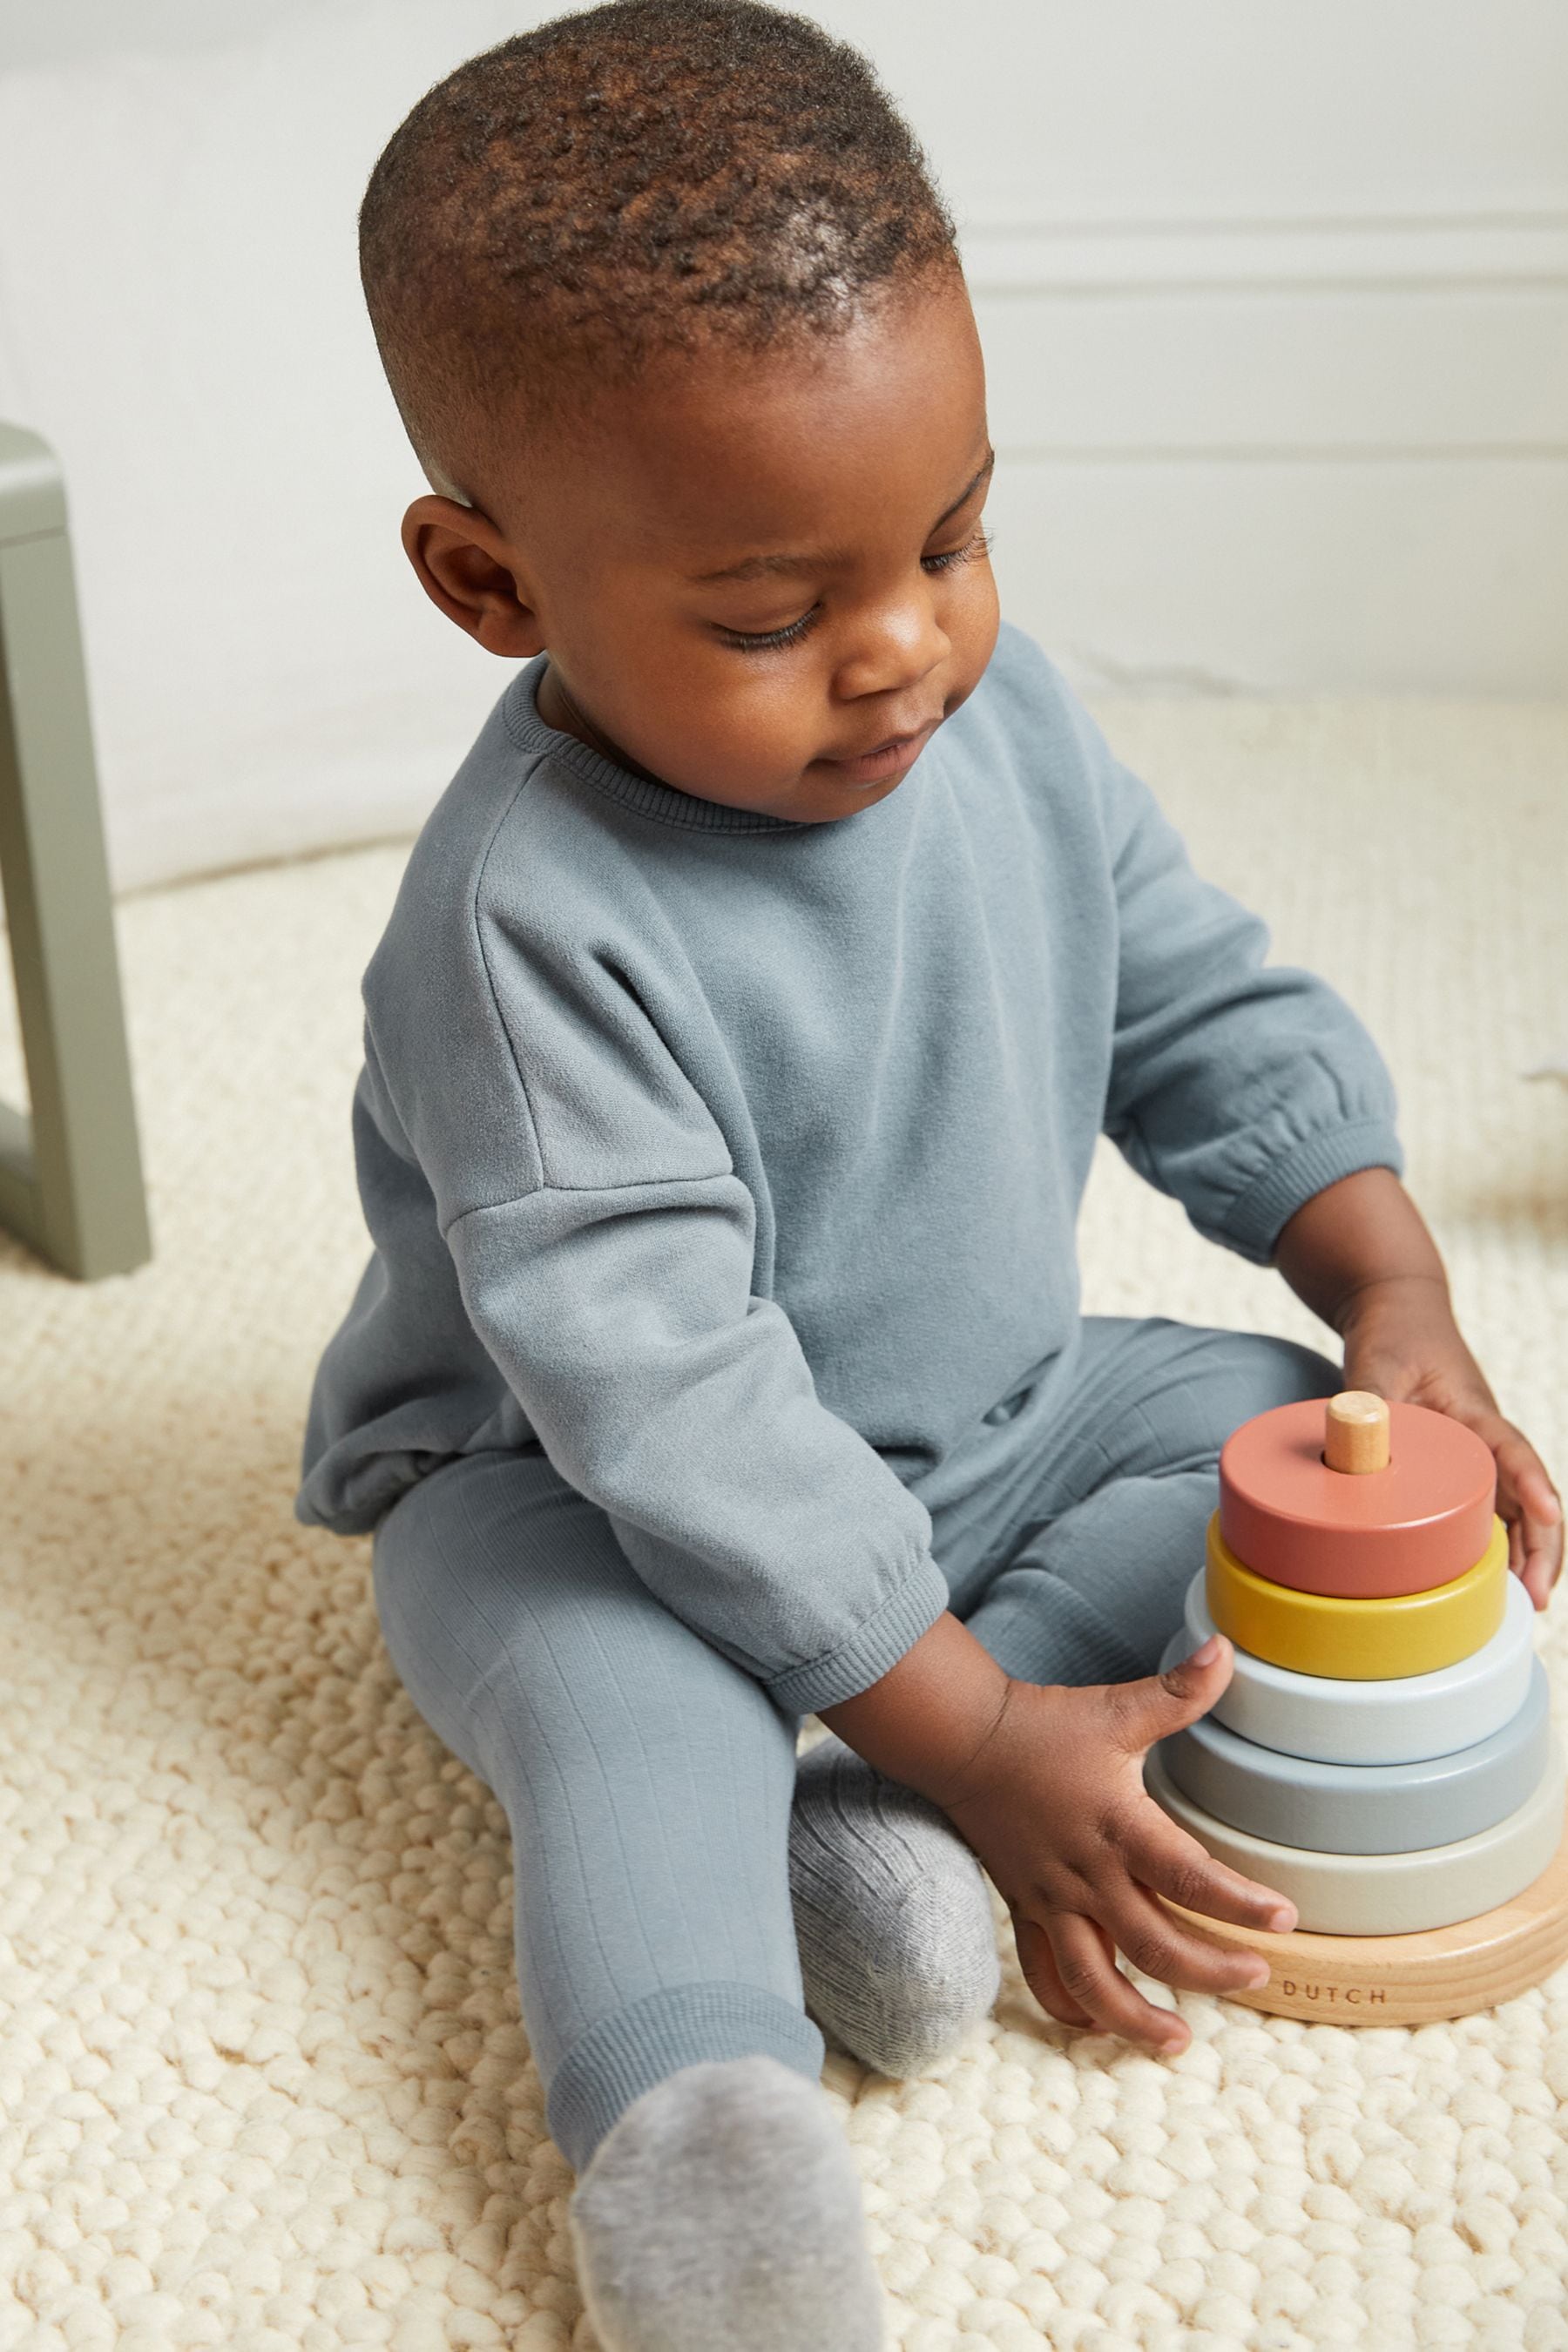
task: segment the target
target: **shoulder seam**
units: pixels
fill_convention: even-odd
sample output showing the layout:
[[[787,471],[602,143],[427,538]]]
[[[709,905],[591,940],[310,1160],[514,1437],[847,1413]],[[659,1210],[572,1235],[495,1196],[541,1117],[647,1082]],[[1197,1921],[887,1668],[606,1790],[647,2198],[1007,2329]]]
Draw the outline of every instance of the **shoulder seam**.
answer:
[[[551,1189],[542,1135],[516,1045],[500,1000],[479,907],[479,899],[491,855],[502,829],[536,772],[542,755],[523,753],[530,763],[496,821],[475,875],[469,910],[477,946],[495,1013],[516,1073],[542,1177],[542,1189]],[[511,734],[506,707],[503,703],[503,721]]]

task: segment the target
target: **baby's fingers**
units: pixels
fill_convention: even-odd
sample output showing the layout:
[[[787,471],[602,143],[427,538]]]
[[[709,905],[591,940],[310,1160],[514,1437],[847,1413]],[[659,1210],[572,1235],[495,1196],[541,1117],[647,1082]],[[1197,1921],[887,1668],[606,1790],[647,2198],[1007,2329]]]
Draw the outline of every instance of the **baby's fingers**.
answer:
[[[1522,1446],[1523,1456],[1512,1477],[1500,1477],[1500,1500],[1510,1522],[1511,1565],[1520,1576],[1537,1611],[1544,1610],[1563,1567],[1564,1530],[1562,1504],[1542,1466],[1528,1446]]]
[[[1046,2011],[1062,2024],[1085,2028],[1093,2022],[1086,2011],[1068,1995],[1062,1984],[1049,1940],[1043,1927],[1015,1913],[1014,1928],[1020,1966],[1028,1987]]]
[[[1048,1929],[1058,1979],[1068,2000],[1081,2010],[1090,2023],[1157,2053],[1173,2053],[1185,2048],[1191,2038],[1190,2030],[1180,2017],[1146,2000],[1116,1965],[1109,1938],[1092,1919],[1072,1913],[1054,1913]]]
[[[1109,1927],[1121,1951],[1139,1970],[1173,1988],[1224,1995],[1261,1987],[1269,1979],[1268,1964],[1259,1954],[1225,1948],[1187,1931],[1141,1886],[1128,1885],[1109,1911]]]
[[[1277,1891],[1247,1878],[1211,1857],[1199,1843],[1145,1797],[1140,1806],[1134,1826],[1122,1842],[1122,1856],[1130,1874],[1143,1885],[1188,1910],[1236,1925],[1273,1932],[1290,1932],[1297,1925],[1296,1907]]]
[[[1562,1500],[1534,1448],[1517,1428],[1500,1415],[1486,1413],[1469,1423],[1494,1451],[1498,1465],[1498,1509],[1509,1527],[1510,1570],[1520,1576],[1537,1611],[1544,1609],[1563,1566],[1564,1524]]]

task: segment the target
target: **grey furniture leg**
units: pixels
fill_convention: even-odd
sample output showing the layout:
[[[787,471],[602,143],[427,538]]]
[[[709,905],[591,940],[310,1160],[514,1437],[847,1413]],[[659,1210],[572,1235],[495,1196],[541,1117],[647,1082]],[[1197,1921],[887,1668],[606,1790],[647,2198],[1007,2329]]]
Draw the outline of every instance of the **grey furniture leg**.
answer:
[[[0,422],[0,864],[32,1118],[0,1102],[0,1221],[65,1272],[87,1281],[133,1268],[152,1255],[122,1011],[63,488],[59,469],[49,446],[33,432]]]

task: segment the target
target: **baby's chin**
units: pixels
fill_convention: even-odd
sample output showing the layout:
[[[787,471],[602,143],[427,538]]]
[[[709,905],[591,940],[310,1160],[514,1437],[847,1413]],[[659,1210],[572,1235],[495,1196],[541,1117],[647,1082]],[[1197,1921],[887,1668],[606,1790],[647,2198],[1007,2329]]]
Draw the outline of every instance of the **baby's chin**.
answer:
[[[932,728],[914,742],[885,759],[846,761],[825,755],[810,758],[803,767],[738,779],[734,771],[713,760],[688,764],[678,758],[668,761],[663,778],[691,796],[752,814],[806,823],[830,823],[888,797],[907,778],[936,730]]]

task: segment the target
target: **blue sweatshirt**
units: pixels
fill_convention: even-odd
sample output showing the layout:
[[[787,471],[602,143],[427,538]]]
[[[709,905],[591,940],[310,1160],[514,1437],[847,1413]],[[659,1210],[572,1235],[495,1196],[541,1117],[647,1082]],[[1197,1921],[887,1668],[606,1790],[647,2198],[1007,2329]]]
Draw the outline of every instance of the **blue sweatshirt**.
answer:
[[[946,1607],[931,1511],[960,1487],[982,1433],[995,1461],[997,1408],[1068,1357],[1079,1326],[1076,1215],[1101,1130],[1214,1241],[1265,1263],[1286,1220],[1324,1185],[1371,1164],[1402,1168],[1389,1076],[1363,1026],[1329,986],[1300,970],[1268,968],[1262,922],[1193,871],[1180,839],[1032,641],[1006,626],[984,679],[891,795],[837,821],[810,824],[722,806],[631,775],[538,718],[542,656],[513,678],[415,845],[389,923],[364,976],[364,1063],[353,1107],[359,1183],[374,1253],[315,1377],[297,1516],[346,1534],[369,1530],[412,1482],[461,1453],[532,1445],[606,1514],[633,1567],[665,1605],[799,1713],[837,1704],[886,1673]]]

